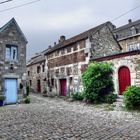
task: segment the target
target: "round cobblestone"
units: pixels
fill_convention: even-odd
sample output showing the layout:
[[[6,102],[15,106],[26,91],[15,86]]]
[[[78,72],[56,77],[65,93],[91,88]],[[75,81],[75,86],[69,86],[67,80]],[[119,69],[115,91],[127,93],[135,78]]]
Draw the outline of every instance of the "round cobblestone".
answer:
[[[0,108],[0,139],[5,140],[46,140],[105,140],[140,140],[140,120],[139,113],[131,113],[119,111],[106,111],[99,109],[77,102],[67,102],[61,99],[55,98],[57,99],[45,98],[33,95],[31,95],[31,104],[28,105],[24,104],[5,106]]]

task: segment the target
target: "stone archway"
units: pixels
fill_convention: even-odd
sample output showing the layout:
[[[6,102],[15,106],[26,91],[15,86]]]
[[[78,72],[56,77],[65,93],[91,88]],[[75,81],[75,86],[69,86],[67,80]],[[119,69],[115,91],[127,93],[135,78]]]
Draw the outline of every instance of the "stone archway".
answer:
[[[118,74],[121,67],[127,67],[129,69],[130,73],[131,81],[131,85],[135,85],[136,74],[134,62],[133,64],[132,60],[128,59],[128,60],[123,59],[125,60],[121,59],[123,60],[114,59],[116,60],[111,61],[114,65],[114,72],[113,77],[115,92],[116,94],[120,94],[119,83],[119,75]]]

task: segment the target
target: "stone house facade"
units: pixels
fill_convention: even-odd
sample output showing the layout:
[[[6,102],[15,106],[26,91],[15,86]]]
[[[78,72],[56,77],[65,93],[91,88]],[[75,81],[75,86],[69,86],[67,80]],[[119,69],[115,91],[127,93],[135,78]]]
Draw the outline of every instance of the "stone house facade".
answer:
[[[44,51],[31,58],[28,62],[26,66],[27,66],[27,71],[26,69],[27,75],[27,82],[31,89],[33,91],[37,93],[43,93],[45,91],[47,75],[46,76],[45,60]]]
[[[86,69],[87,65],[91,62],[96,61],[100,62],[101,61],[112,62],[114,65],[114,73],[113,78],[114,76],[115,93],[122,95],[123,91],[125,90],[127,86],[131,85],[135,85],[140,86],[140,56],[140,20],[133,22],[129,19],[129,23],[121,27],[117,28],[111,23],[107,22],[89,30],[84,32],[69,39],[66,39],[65,36],[61,36],[57,45],[55,42],[53,47],[50,46],[48,50],[44,53],[45,57],[45,61],[43,60],[43,66],[45,62],[45,72],[41,79],[42,79],[43,83],[43,88],[45,88],[49,94],[53,94],[65,96],[82,90],[81,73]],[[30,69],[36,69],[37,65],[42,65],[40,62],[39,57],[37,57],[38,61],[37,63],[27,65],[29,71],[33,71]],[[29,82],[34,77],[31,73]],[[32,87],[36,88],[37,82]],[[35,68],[32,67],[36,64]],[[38,78],[35,78],[36,82]]]
[[[122,95],[127,86],[133,85],[140,86],[140,50],[133,50],[135,51],[124,52],[119,54],[113,55],[108,56],[95,59],[91,59],[92,63],[94,61],[100,62],[104,61],[105,62],[109,62],[113,63],[114,71],[113,77],[114,83],[115,93],[119,95]]]
[[[18,94],[19,84],[21,83],[23,86],[24,93],[25,93],[26,77],[26,48],[27,40],[21,30],[14,18],[12,18],[9,22],[2,27],[0,29],[0,51],[1,55],[0,56],[0,90],[2,94],[5,94],[6,98],[6,99],[5,103],[8,104],[12,103],[16,103],[18,99]]]
[[[85,69],[88,64],[91,57],[92,57],[96,58],[110,55],[117,54],[121,52],[121,48],[120,46],[114,37],[113,34],[114,25],[110,22],[106,22],[106,23],[100,25],[85,32],[66,40],[64,36],[61,36],[58,44],[55,44],[50,50],[45,53],[46,58],[47,78],[47,91],[50,93],[65,96],[69,94],[69,93],[73,93],[78,92],[82,90],[81,75],[82,73]]]
[[[112,62],[114,65],[114,76],[113,74],[114,79],[115,93],[122,95],[127,86],[133,85],[140,86],[140,20],[133,22],[131,21],[133,20],[129,20],[129,23],[125,25],[115,29],[113,31],[115,37],[122,48],[122,52],[118,54],[111,55],[105,56],[107,57],[94,58],[94,55],[91,59],[91,61],[96,61],[100,62],[101,61]],[[101,51],[100,53],[102,53]]]
[[[131,18],[128,22],[129,23],[125,25],[120,27],[113,30],[114,35],[121,46],[123,51],[124,52],[136,50],[140,49],[140,20],[139,20],[132,22]]]

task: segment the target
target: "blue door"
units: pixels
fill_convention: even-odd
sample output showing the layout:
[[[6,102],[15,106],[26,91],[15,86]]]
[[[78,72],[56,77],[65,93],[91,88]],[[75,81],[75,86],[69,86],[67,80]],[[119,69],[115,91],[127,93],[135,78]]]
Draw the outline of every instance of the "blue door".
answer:
[[[6,99],[5,103],[8,104],[12,104],[17,102],[17,79],[5,79],[5,93]]]

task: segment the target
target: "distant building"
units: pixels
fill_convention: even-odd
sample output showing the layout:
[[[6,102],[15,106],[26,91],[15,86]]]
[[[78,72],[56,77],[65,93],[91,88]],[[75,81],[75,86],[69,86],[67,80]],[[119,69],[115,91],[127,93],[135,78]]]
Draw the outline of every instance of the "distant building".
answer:
[[[46,80],[47,76],[45,70],[45,59],[44,52],[40,52],[42,53],[37,54],[28,61],[27,66],[27,82],[30,87],[32,90],[33,91],[38,93],[42,93],[45,89],[46,84]]]
[[[129,23],[125,25],[118,28],[114,29],[113,34],[114,32],[114,35],[121,46],[123,50],[123,52],[126,52],[136,50],[140,50],[140,20],[139,20],[132,22],[131,18],[128,22]]]
[[[18,99],[18,96],[19,84],[22,84],[23,86],[24,94],[25,92],[26,86],[25,88],[26,80],[26,47],[27,41],[25,37],[17,23],[13,17],[7,24],[0,28],[0,91],[1,93],[6,95],[6,99],[5,103],[7,104],[16,103]]]

